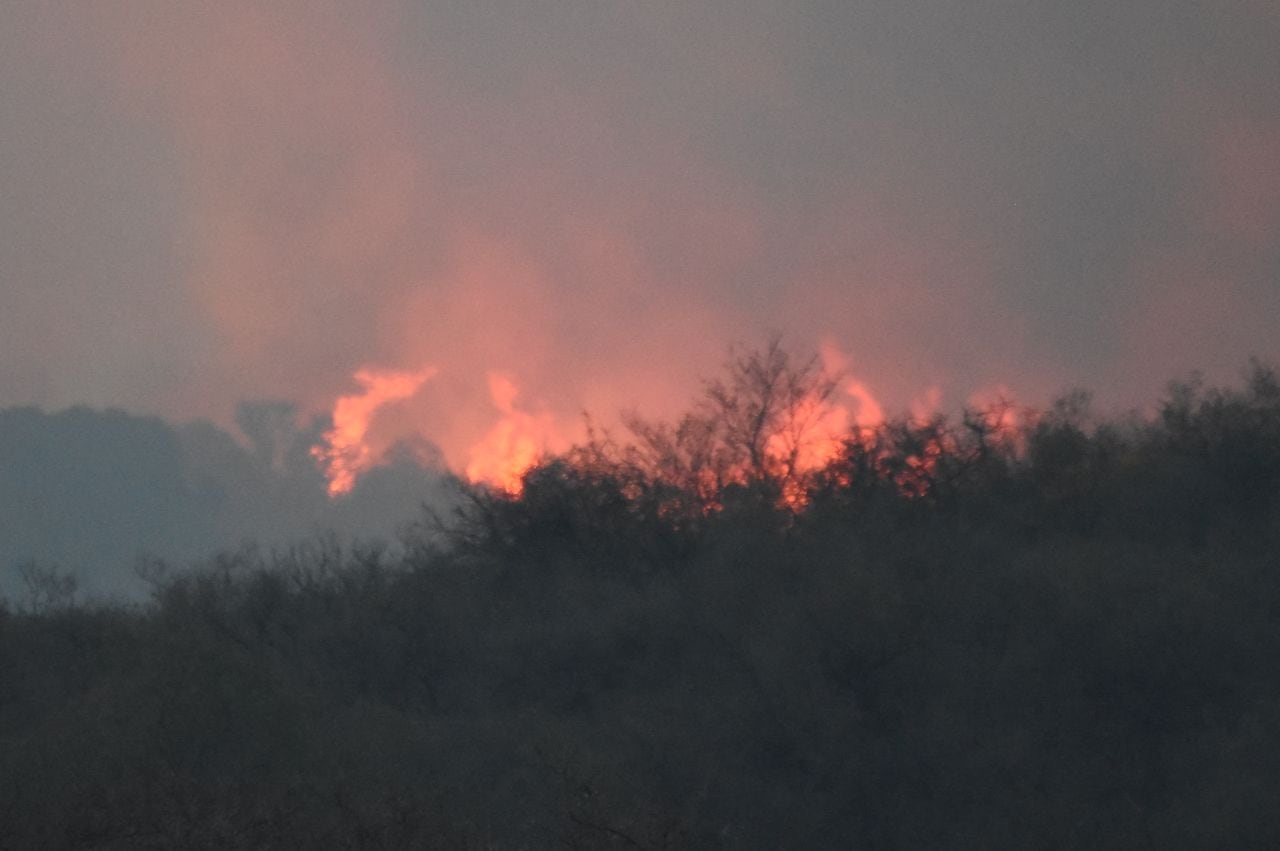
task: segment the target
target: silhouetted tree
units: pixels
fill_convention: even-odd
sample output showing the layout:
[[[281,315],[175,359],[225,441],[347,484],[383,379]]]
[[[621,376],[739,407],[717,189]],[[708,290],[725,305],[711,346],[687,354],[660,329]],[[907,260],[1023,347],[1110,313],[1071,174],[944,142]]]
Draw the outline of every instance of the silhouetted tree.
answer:
[[[825,468],[802,476],[808,501],[778,506],[783,484],[799,472],[781,437],[792,424],[783,402],[821,398],[822,382],[770,349],[737,358],[690,417],[619,444],[604,434],[529,471],[519,496],[470,487],[446,537],[398,550],[346,545],[333,536],[280,552],[243,547],[184,570],[144,567],[155,596],[145,608],[74,604],[59,573],[35,571],[38,600],[0,615],[0,847],[113,847],[770,848],[925,847],[1274,847],[1280,844],[1280,675],[1277,503],[1280,499],[1280,391],[1272,373],[1256,364],[1243,390],[1174,389],[1154,420],[1100,421],[1079,393],[1013,425],[1000,409],[852,430]]]
[[[814,441],[839,437],[820,433],[840,376],[826,374],[816,356],[798,357],[784,348],[779,337],[773,337],[763,349],[732,352],[721,376],[708,381],[696,406],[675,424],[649,422],[633,413],[625,419],[634,441],[630,461],[651,480],[669,483],[679,492],[695,496],[697,506],[672,506],[687,513],[718,505],[729,486],[745,486],[772,502],[808,487],[800,460]]]

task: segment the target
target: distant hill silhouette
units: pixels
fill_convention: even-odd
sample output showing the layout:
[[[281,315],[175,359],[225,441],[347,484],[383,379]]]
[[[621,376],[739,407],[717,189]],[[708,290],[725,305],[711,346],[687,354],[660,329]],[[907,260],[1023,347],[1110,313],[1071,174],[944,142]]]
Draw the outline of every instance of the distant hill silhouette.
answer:
[[[439,467],[424,469],[414,460],[422,454],[401,453],[367,477],[350,497],[334,504],[326,497],[324,480],[307,452],[321,426],[296,429],[291,407],[280,403],[242,405],[238,420],[251,441],[247,448],[226,432],[205,421],[175,426],[156,418],[79,407],[52,414],[28,407],[0,411],[0,593],[15,594],[16,567],[29,561],[52,564],[76,576],[85,592],[136,597],[146,590],[133,573],[139,555],[158,556],[180,564],[243,541],[282,545],[332,530],[344,536],[393,537],[398,527],[416,520],[423,502],[446,506],[449,500],[448,475]]]

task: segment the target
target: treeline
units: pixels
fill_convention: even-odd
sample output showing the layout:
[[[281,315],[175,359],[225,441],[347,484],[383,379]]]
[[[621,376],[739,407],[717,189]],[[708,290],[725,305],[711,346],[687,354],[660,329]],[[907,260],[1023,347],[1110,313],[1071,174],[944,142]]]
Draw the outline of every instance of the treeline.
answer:
[[[133,608],[76,605],[56,574],[32,572],[26,602],[0,612],[0,847],[776,848],[1277,847],[1280,838],[1280,382],[1257,363],[1240,389],[1173,386],[1155,418],[1096,422],[1078,393],[1037,414],[999,409],[850,430],[833,443],[822,431],[824,405],[839,385],[815,366],[774,346],[735,356],[687,417],[665,425],[631,417],[624,438],[602,434],[529,472],[519,496],[469,489],[457,514],[427,519],[397,554],[323,541],[287,552],[234,551],[187,572],[149,565],[153,602]]]

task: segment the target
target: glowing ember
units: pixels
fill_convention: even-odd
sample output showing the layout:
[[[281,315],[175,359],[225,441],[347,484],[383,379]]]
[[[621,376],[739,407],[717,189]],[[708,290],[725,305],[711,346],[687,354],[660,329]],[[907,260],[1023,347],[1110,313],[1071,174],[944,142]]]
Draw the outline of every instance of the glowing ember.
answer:
[[[375,413],[384,405],[412,397],[424,383],[438,372],[433,366],[416,372],[382,371],[366,368],[355,372],[354,377],[363,390],[355,394],[339,397],[334,404],[332,415],[333,426],[324,436],[324,442],[312,448],[311,453],[320,463],[328,480],[328,492],[331,497],[345,494],[352,489],[358,475],[371,467],[376,461],[365,439]]]
[[[547,413],[533,414],[516,407],[518,389],[510,376],[492,371],[488,376],[490,396],[494,405],[504,416],[470,451],[470,459],[464,472],[471,482],[489,484],[514,496],[523,491],[523,474],[536,464],[544,453],[563,447],[563,441],[558,438],[553,418]]]

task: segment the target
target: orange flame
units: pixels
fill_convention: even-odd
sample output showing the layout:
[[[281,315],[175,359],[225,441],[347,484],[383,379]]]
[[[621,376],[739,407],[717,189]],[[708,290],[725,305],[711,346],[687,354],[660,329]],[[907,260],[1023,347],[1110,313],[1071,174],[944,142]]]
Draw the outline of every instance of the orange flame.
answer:
[[[416,372],[384,371],[366,368],[357,371],[353,376],[362,388],[361,392],[339,397],[334,404],[332,415],[333,427],[324,434],[323,443],[312,448],[311,453],[320,463],[328,480],[328,492],[331,498],[347,493],[354,487],[357,476],[371,467],[376,462],[365,439],[375,413],[386,404],[407,399],[413,396],[423,384],[437,373],[437,368],[428,367]]]
[[[863,429],[871,429],[883,424],[885,418],[883,408],[864,382],[849,376],[849,359],[833,341],[825,340],[820,347],[820,355],[824,372],[830,377],[842,377],[840,387],[846,396],[855,403],[855,407],[850,413],[850,419],[844,423],[844,432],[850,424]],[[840,407],[847,411],[846,403],[840,401]]]
[[[802,474],[823,467],[840,452],[842,436],[848,431],[850,416],[846,409],[829,401],[812,396],[802,399],[787,415],[787,427],[772,436],[765,450],[773,458],[792,458],[791,473]]]
[[[472,447],[465,474],[474,483],[488,483],[516,497],[523,491],[523,475],[547,452],[555,448],[563,448],[563,442],[559,437],[550,413],[530,413],[517,407],[518,388],[511,376],[498,372],[489,372],[488,377],[490,396],[494,406],[504,415],[482,439]]]
[[[857,403],[857,408],[853,416],[854,424],[862,428],[875,428],[884,423],[885,418],[883,408],[864,383],[856,380],[849,380],[844,387],[845,393]]]
[[[912,401],[910,424],[922,432],[923,444],[900,462],[902,469],[889,469],[890,458],[875,431],[887,422],[883,406],[865,383],[849,375],[847,356],[828,342],[821,347],[823,371],[835,383],[835,394],[806,396],[785,414],[780,430],[765,448],[771,469],[782,478],[781,504],[797,512],[807,504],[815,476],[857,443],[878,454],[876,465],[908,497],[926,496],[941,458],[957,449],[946,431],[931,432],[942,398],[941,387],[933,386]],[[566,451],[572,441],[549,410],[532,411],[518,403],[519,388],[509,373],[487,372],[489,398],[500,416],[484,435],[466,450],[465,478],[475,484],[486,484],[514,497],[524,491],[524,475],[546,455]],[[353,375],[362,390],[339,398],[333,404],[331,428],[311,451],[323,469],[332,498],[350,492],[359,476],[379,462],[368,434],[376,413],[385,405],[410,398],[439,371],[432,366],[416,372],[385,371],[366,367]],[[999,386],[973,395],[968,399],[995,439],[1017,448],[1028,414],[1014,406],[1009,389]],[[705,491],[706,511],[718,509],[714,495],[725,483],[721,474],[709,474],[713,478],[699,484],[698,491]],[[746,471],[728,471],[730,480],[747,481]]]
[[[794,410],[787,412],[787,425],[771,439],[767,448],[772,457],[792,459],[783,486],[782,503],[794,511],[802,509],[808,502],[807,481],[812,473],[822,469],[840,456],[851,431],[863,434],[885,422],[882,406],[864,383],[848,376],[848,358],[830,341],[823,344],[820,350],[824,373],[831,378],[840,378],[837,390],[844,391],[830,398],[807,397],[799,402]]]

